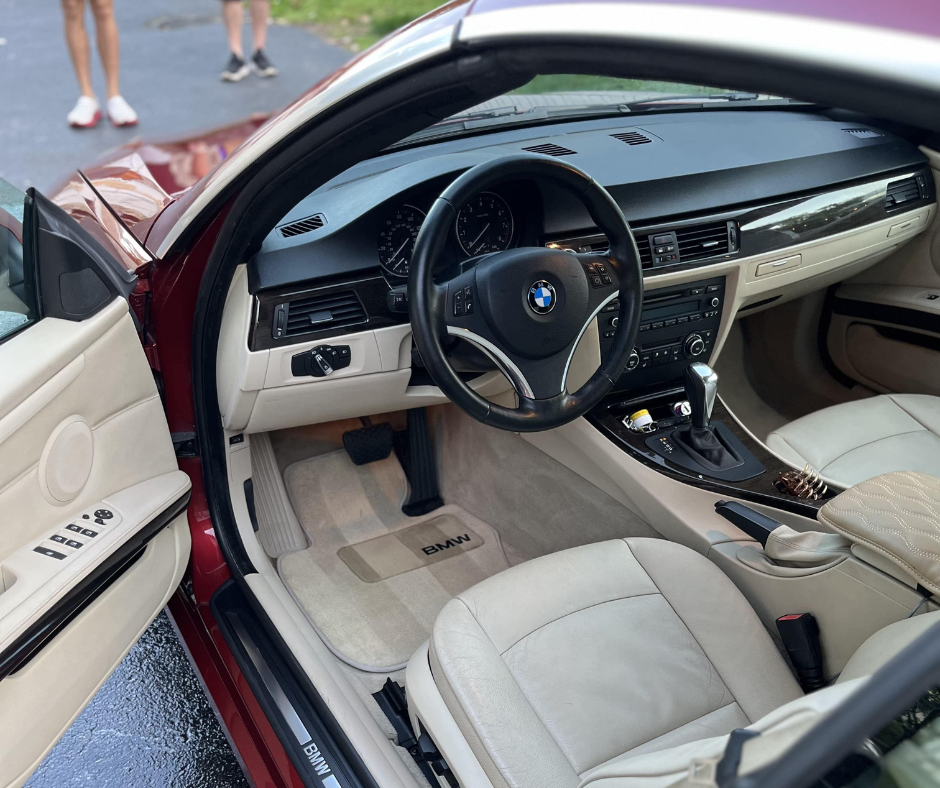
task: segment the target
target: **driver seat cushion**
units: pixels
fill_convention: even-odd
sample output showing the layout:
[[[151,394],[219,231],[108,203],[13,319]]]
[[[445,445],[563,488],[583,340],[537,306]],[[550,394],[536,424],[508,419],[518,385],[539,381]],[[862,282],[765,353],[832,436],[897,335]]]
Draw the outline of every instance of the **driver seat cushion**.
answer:
[[[612,760],[662,750],[745,727],[780,706],[803,694],[751,606],[728,578],[706,558],[685,547],[659,539],[625,539],[587,545],[529,561],[490,578],[451,600],[436,619],[429,646],[430,666],[437,688],[484,771],[496,788],[576,788],[585,774]]]

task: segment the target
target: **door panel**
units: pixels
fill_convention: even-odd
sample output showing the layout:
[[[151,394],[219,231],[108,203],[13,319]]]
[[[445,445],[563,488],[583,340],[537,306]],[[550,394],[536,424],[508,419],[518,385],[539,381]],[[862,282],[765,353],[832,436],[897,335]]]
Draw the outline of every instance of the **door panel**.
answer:
[[[36,321],[0,339],[0,742],[0,787],[21,785],[156,615],[177,586],[189,559],[190,537],[185,512],[191,481],[178,467],[161,400],[126,300],[135,278],[107,259],[107,252],[64,213],[35,195],[25,206],[23,266],[37,284],[40,309]]]
[[[879,392],[918,393],[940,396],[940,212],[934,212],[932,221],[927,230],[884,261],[840,285],[831,300],[831,315],[826,339],[830,356],[840,371],[851,379]],[[930,162],[935,181],[940,189],[940,153],[921,147]]]
[[[143,633],[157,612],[165,605],[177,586],[188,561],[191,534],[184,514],[151,541],[140,559],[20,670],[0,681],[0,780],[0,785],[15,788],[22,785]]]

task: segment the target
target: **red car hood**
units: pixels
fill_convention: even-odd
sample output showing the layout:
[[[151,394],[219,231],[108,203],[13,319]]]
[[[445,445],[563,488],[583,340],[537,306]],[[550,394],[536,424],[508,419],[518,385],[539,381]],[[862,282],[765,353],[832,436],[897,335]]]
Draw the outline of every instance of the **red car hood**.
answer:
[[[242,121],[182,137],[157,141],[138,138],[107,152],[93,164],[76,171],[52,191],[51,198],[85,226],[90,219],[102,223],[104,204],[144,247],[153,223],[166,207],[195,185],[268,120],[269,114],[256,114]],[[117,228],[108,226],[108,235],[114,236]],[[126,266],[136,269],[131,260],[123,259]],[[119,241],[113,236],[111,246]],[[118,258],[127,256],[118,252]]]

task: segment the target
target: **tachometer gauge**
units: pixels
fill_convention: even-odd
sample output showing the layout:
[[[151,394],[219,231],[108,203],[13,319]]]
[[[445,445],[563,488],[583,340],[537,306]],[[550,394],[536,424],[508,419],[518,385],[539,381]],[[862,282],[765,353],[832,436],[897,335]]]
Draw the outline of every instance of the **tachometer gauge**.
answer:
[[[425,217],[425,213],[412,205],[404,204],[390,211],[382,223],[379,235],[377,248],[380,264],[385,271],[394,276],[407,277],[409,273],[410,260],[413,252],[415,241]]]
[[[466,203],[459,212],[456,221],[456,232],[459,243],[466,254],[472,256],[508,249],[513,233],[513,216],[507,203],[503,198],[493,192],[482,192]]]

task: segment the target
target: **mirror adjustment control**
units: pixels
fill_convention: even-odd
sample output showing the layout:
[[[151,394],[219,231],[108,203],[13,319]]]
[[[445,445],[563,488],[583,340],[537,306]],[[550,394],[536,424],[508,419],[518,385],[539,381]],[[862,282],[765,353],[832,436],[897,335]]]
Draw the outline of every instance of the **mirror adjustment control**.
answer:
[[[309,351],[292,356],[291,363],[291,372],[296,377],[308,376],[319,377],[327,377],[335,371],[349,366],[351,359],[351,353],[350,346],[346,345],[333,346],[329,345],[321,345],[313,348]]]

